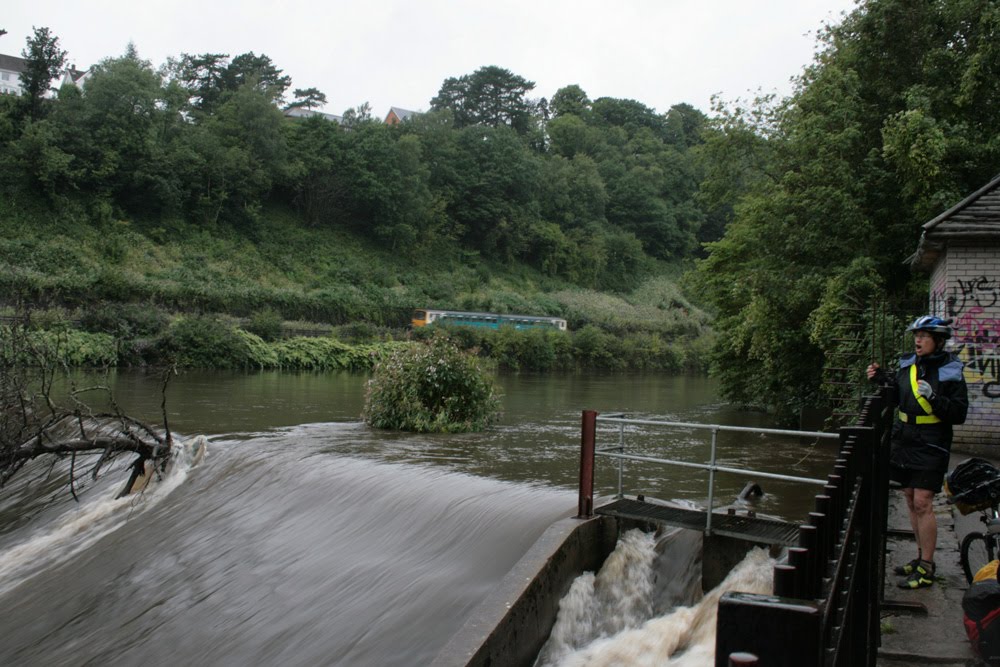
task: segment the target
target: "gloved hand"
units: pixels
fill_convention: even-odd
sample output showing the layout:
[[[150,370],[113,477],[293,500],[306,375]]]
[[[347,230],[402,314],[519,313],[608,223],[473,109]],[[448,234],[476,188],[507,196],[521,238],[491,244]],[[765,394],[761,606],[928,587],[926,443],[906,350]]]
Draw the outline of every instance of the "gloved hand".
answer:
[[[918,391],[919,395],[925,398],[930,399],[934,396],[933,388],[927,381],[923,380],[919,380],[917,384]]]

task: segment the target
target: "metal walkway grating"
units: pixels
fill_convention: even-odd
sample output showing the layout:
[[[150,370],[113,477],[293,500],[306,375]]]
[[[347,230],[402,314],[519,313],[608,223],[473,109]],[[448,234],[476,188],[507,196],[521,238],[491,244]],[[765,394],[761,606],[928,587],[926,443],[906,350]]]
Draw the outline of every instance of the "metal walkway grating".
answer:
[[[722,535],[758,543],[794,546],[798,543],[798,525],[771,519],[716,513],[712,515],[712,534]],[[671,507],[624,498],[594,509],[596,514],[646,521],[651,521],[701,531],[705,529],[706,515],[704,511],[693,510]]]

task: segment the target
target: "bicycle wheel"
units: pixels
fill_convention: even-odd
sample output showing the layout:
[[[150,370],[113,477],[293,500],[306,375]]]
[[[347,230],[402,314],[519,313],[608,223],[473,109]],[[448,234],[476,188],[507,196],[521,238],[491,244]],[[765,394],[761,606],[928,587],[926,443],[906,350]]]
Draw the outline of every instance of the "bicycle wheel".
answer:
[[[985,565],[996,557],[994,539],[978,532],[973,532],[965,535],[960,548],[960,560],[967,582],[971,583],[976,573]]]

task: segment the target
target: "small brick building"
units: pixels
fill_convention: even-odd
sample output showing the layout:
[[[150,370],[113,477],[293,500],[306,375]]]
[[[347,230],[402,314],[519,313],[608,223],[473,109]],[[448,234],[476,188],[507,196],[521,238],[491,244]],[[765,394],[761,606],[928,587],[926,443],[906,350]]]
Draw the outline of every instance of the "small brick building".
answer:
[[[969,389],[970,409],[966,424],[956,427],[954,445],[957,450],[996,456],[1000,453],[1000,349],[997,344],[1000,333],[1000,175],[987,185],[924,225],[918,248],[911,259],[914,269],[930,272],[930,313],[954,319],[954,334],[949,347],[965,363],[965,378]]]

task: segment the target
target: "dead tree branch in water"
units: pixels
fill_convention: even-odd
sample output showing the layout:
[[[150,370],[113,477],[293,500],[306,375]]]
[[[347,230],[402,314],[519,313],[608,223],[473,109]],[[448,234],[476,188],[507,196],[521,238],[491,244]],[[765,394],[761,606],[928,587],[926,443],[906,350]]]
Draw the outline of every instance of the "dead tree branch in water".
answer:
[[[58,337],[39,338],[30,327],[30,314],[24,314],[13,324],[0,327],[0,488],[32,460],[47,457],[55,461],[70,456],[70,493],[76,498],[75,482],[78,454],[94,454],[99,456],[89,473],[95,479],[101,469],[123,454],[137,454],[136,467],[150,461],[158,469],[162,469],[171,454],[172,436],[166,424],[165,394],[171,372],[165,373],[163,385],[164,400],[161,406],[165,420],[161,431],[124,413],[106,384],[77,388],[67,372]],[[95,412],[87,399],[99,393],[101,401],[111,406],[108,411]],[[56,400],[56,382],[66,377],[65,406]]]

